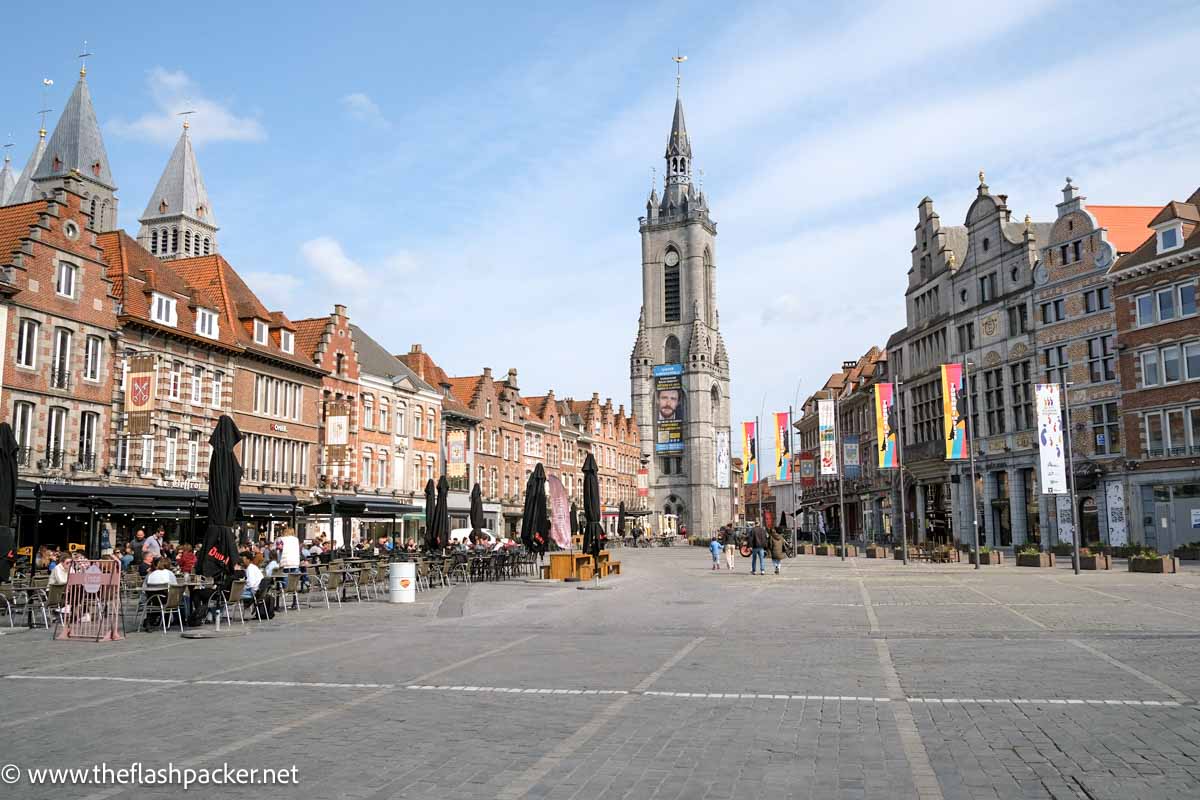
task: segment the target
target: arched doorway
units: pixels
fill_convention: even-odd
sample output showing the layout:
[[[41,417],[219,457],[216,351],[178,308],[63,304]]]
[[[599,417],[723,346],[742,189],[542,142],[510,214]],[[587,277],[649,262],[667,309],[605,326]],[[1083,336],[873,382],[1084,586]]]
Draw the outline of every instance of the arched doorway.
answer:
[[[1093,497],[1085,497],[1080,500],[1079,510],[1080,532],[1079,540],[1082,547],[1090,542],[1100,541],[1100,534],[1096,501]]]

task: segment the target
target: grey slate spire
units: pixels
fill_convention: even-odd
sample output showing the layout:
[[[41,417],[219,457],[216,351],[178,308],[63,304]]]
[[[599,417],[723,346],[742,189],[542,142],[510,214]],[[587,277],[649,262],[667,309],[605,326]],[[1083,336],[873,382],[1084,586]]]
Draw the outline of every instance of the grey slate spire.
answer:
[[[210,254],[216,251],[216,233],[218,229],[189,134],[189,127],[186,121],[179,139],[140,220],[139,242],[152,253],[164,259]]]
[[[47,193],[61,185],[62,179],[75,172],[84,183],[85,204],[92,216],[92,228],[98,231],[106,231],[115,228],[116,214],[115,185],[86,80],[86,68],[81,68],[79,79],[56,125],[33,177],[33,181],[41,192]]]
[[[15,188],[16,184],[16,178],[11,167],[11,158],[6,151],[4,158],[3,166],[0,170],[0,207],[7,204],[8,198]]]
[[[5,202],[6,205],[13,205],[28,202],[41,195],[34,191],[33,176],[37,169],[46,149],[46,132],[43,128],[39,133],[39,139],[25,166],[19,176],[15,186]]]
[[[692,151],[685,121],[681,98],[677,96],[675,105],[672,125],[665,153],[666,167],[666,184],[662,201],[662,208],[669,213],[671,208],[684,209],[690,201],[689,188],[691,184]]]
[[[684,156],[691,158],[692,154],[689,137],[688,137],[681,98],[677,97],[675,106],[672,126],[666,150],[665,157],[678,156]]]

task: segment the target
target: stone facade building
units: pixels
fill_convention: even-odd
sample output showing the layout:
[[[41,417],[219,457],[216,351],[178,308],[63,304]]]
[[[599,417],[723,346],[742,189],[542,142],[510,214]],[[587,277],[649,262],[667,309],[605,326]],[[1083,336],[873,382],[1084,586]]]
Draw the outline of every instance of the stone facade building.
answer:
[[[718,475],[718,444],[724,450],[730,434],[729,360],[720,331],[716,297],[716,223],[711,219],[705,195],[692,179],[694,160],[681,100],[678,96],[665,154],[665,183],[662,198],[653,187],[644,214],[640,219],[643,301],[631,363],[632,414],[640,421],[641,457],[647,460],[651,510],[677,516],[680,525],[695,533],[709,533],[728,521],[727,511],[733,490],[724,458]],[[674,407],[666,424],[658,420],[663,396]]]
[[[1121,424],[1125,466],[1120,485],[1129,509],[1130,539],[1165,553],[1200,538],[1200,317],[1197,313],[1197,282],[1200,277],[1200,189],[1183,202],[1170,202],[1150,219],[1144,241],[1110,267],[1118,342],[1118,369],[1121,391]]]
[[[360,384],[361,368],[346,306],[337,304],[329,316],[297,320],[295,325],[296,353],[316,366],[322,374],[322,390],[318,401],[320,425],[319,443],[318,484],[323,491],[333,493],[356,494],[361,483],[363,451],[359,439],[363,421],[363,409],[360,403]],[[346,442],[338,445],[331,444],[329,435],[330,417],[348,416]]]

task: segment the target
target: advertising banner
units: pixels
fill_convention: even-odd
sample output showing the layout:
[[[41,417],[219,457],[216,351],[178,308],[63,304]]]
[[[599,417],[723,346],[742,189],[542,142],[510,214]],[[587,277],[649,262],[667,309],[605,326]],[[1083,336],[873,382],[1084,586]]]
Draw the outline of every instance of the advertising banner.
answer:
[[[1125,499],[1123,484],[1118,480],[1105,484],[1105,498],[1108,521],[1109,544],[1113,546],[1123,546],[1128,544],[1128,532],[1126,520]]]
[[[156,357],[152,354],[136,354],[129,357],[125,396],[125,409],[127,413],[127,432],[132,435],[146,435],[151,433],[151,420],[156,392]]]
[[[800,470],[801,484],[802,488],[810,488],[816,485],[816,464],[815,459],[811,456],[802,456],[800,460]]]
[[[652,372],[655,381],[656,453],[681,453],[684,448],[683,425],[686,420],[685,396],[682,385],[683,366],[679,364],[654,365]]]
[[[730,489],[731,473],[730,430],[717,430],[715,438],[715,466],[716,484],[719,489]]]
[[[549,502],[549,513],[551,524],[551,537],[560,548],[567,549],[571,547],[571,539],[568,495],[559,477],[551,474],[547,479],[546,485]]]
[[[747,421],[742,423],[743,441],[743,454],[744,470],[743,483],[747,485],[756,483],[758,479],[758,461],[757,448],[756,425],[755,421]]]
[[[879,442],[878,459],[878,468],[883,469],[896,468],[899,464],[896,436],[898,428],[895,405],[894,384],[884,383],[875,386],[875,409],[877,441]]]
[[[846,478],[853,479],[859,478],[861,474],[860,461],[860,441],[858,435],[849,435],[843,436],[843,460]]]
[[[1059,544],[1073,544],[1074,528],[1074,522],[1072,512],[1071,498],[1066,495],[1058,495],[1056,499],[1057,535]]]
[[[776,463],[775,476],[777,480],[786,481],[791,480],[790,425],[790,412],[785,412],[774,412],[775,451]]]
[[[1041,490],[1042,494],[1063,495],[1068,494],[1062,411],[1059,384],[1036,384],[1035,389],[1041,475]]]
[[[648,497],[648,469],[644,467],[638,469],[637,478],[637,492],[639,497]]]
[[[467,436],[466,431],[460,430],[447,431],[447,477],[452,478],[464,477],[467,475],[466,448]]]
[[[350,407],[348,401],[329,401],[326,406],[325,435],[325,443],[328,449],[327,460],[332,463],[344,462],[347,458],[347,447],[349,443],[349,423]]]
[[[958,363],[941,365],[943,415],[946,459],[953,460],[968,458],[966,394],[963,385],[963,365]]]
[[[837,475],[838,469],[835,436],[835,404],[833,400],[818,400],[818,420],[820,455],[820,475]]]

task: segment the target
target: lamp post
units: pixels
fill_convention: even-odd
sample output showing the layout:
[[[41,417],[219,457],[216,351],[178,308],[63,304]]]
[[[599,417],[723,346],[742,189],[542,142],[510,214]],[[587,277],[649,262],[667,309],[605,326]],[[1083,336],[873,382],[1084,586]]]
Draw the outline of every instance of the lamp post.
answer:
[[[1072,383],[1068,383],[1063,374],[1062,379],[1062,401],[1065,411],[1065,438],[1064,445],[1067,455],[1066,469],[1068,473],[1073,534],[1073,572],[1078,575],[1080,571],[1079,558],[1080,560],[1080,536],[1076,492],[1076,485],[1072,444],[1071,415],[1067,392]]]
[[[973,410],[970,386],[970,367],[974,364],[969,360],[964,360],[963,394],[966,398],[966,407],[967,413],[965,422],[966,436],[969,457],[971,480],[972,515],[974,548],[974,568],[978,570],[980,566],[980,551],[978,509],[976,483],[975,448],[975,432],[971,425]]]
[[[836,394],[833,389],[829,389],[830,395],[834,403],[834,432],[835,454],[837,465],[839,504],[839,532],[841,551],[841,560],[846,561],[846,536],[845,532],[846,524],[844,510],[844,485],[845,455],[842,451],[841,436],[840,405]]]
[[[893,381],[893,400],[892,409],[894,424],[890,425],[896,438],[896,456],[899,491],[900,519],[900,526],[902,549],[902,561],[903,565],[908,565],[908,557],[906,527],[906,492],[903,475],[905,465],[902,446],[903,436],[901,389],[903,382],[899,381]]]

